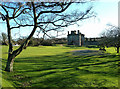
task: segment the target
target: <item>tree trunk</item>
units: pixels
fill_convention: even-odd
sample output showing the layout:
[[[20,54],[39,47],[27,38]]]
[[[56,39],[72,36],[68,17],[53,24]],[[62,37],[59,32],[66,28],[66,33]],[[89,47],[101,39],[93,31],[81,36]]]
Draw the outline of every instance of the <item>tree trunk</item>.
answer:
[[[8,60],[6,66],[5,71],[12,72],[13,70],[13,69],[14,58],[16,58],[12,55],[9,55],[8,58]]]
[[[9,16],[8,12],[6,16],[8,17],[6,18],[7,26],[8,37],[9,47],[9,52],[8,50],[9,54],[8,52],[8,58],[6,66],[5,71],[12,72],[13,70],[13,68],[14,58],[22,52],[22,50],[26,48],[31,38],[34,34],[36,30],[37,26],[37,19],[35,6],[33,2],[32,3],[33,7],[34,19],[34,27],[32,31],[24,43],[17,49],[13,51],[12,39],[11,34],[11,30],[10,26],[9,22],[10,24],[9,20]]]
[[[117,47],[117,53],[119,53],[119,47]]]

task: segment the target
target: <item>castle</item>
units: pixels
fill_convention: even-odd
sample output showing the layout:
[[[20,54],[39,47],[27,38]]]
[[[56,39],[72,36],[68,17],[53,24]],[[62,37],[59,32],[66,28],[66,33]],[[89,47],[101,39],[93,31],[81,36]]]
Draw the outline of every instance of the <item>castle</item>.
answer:
[[[81,34],[79,31],[79,29],[77,34],[76,31],[71,31],[71,35],[68,30],[68,34],[67,37],[68,43],[68,45],[75,45],[80,46],[84,45],[84,34]]]
[[[82,46],[93,45],[98,45],[99,44],[99,40],[102,38],[85,38],[85,35],[81,33],[80,33],[79,29],[76,33],[76,31],[71,31],[71,35],[68,30],[67,40],[67,44],[70,45]]]

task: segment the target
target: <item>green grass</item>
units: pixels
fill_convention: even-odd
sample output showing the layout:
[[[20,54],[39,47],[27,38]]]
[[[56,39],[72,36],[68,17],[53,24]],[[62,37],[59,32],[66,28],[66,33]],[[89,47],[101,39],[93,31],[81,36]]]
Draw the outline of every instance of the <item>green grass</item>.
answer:
[[[62,46],[49,46],[29,47],[25,50],[18,56],[16,57],[14,65],[14,72],[9,73],[4,71],[5,66],[7,59],[7,51],[8,47],[7,46],[3,46],[2,49],[3,49],[2,54],[2,65],[3,83],[3,87],[12,87],[12,86],[17,88],[18,87],[51,87],[82,87],[118,87],[118,64],[120,56],[120,54],[116,54],[114,50],[114,48],[107,48],[107,52],[101,55],[91,55],[93,56],[87,55],[82,56],[80,55],[73,55],[73,53],[69,51],[78,50],[98,50],[98,48],[77,47],[73,46],[68,47]],[[6,84],[7,82],[8,84],[8,85]],[[9,80],[9,84],[8,82]]]
[[[12,85],[12,81],[9,81],[3,78],[2,79],[2,87],[15,87]]]

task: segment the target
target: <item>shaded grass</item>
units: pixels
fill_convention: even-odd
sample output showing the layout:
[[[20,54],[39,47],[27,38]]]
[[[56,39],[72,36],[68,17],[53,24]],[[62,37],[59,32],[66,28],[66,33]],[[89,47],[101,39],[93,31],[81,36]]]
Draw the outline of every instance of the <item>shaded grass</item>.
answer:
[[[78,50],[82,49],[81,50],[87,49],[89,48],[81,47],[64,47],[59,46],[53,47],[47,47],[44,46],[40,47],[29,47],[25,50],[15,59],[14,68],[14,72],[8,73],[4,71],[3,72],[3,78],[8,80],[12,82],[14,87],[59,87],[67,87],[65,88],[72,87],[118,87],[118,64],[120,56],[120,55],[111,54],[107,55],[106,54],[100,55],[82,55],[84,56],[78,55],[71,55],[73,54],[69,51]],[[4,70],[5,66],[6,60],[7,58],[7,54],[4,54],[6,51],[7,53],[7,47],[2,47],[5,49],[3,51],[3,57],[2,64]],[[92,48],[90,49],[99,50],[96,48]]]
[[[2,79],[2,87],[14,87],[12,84],[13,83],[3,78]],[[16,88],[12,88],[14,89]]]

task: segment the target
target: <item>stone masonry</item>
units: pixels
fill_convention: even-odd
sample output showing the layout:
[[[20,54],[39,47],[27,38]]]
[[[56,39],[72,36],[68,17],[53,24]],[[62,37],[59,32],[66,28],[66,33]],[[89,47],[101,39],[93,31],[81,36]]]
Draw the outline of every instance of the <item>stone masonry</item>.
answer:
[[[82,46],[93,45],[99,45],[99,41],[102,39],[100,37],[96,38],[85,38],[85,35],[79,32],[79,31],[78,29],[77,33],[76,33],[75,29],[74,31],[71,31],[71,35],[68,30],[67,40],[67,44],[70,45]]]
[[[68,34],[67,37],[68,43],[66,44],[70,45],[73,45],[80,46],[84,45],[85,37],[84,39],[84,34],[81,34],[79,31],[79,29],[76,34],[76,31],[71,31],[71,35],[68,30]]]

